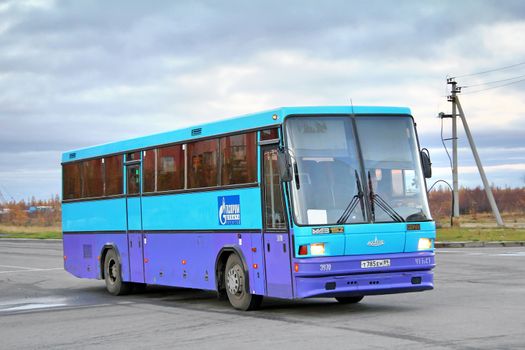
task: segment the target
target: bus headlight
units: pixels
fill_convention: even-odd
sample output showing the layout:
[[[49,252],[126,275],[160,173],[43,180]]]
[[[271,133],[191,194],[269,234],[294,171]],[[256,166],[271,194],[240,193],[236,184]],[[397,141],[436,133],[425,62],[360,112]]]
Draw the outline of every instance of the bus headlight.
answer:
[[[324,255],[325,253],[325,247],[324,243],[314,243],[310,245],[310,254],[313,255]]]
[[[432,240],[428,238],[420,238],[418,244],[418,250],[427,250],[431,249],[432,245]]]

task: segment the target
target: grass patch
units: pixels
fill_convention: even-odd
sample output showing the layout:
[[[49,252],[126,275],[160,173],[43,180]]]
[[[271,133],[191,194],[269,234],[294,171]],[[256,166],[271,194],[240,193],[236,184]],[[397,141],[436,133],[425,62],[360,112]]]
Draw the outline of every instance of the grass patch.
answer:
[[[525,229],[521,228],[441,228],[437,230],[437,241],[525,241]]]
[[[0,225],[0,238],[20,238],[43,239],[62,239],[61,227],[28,226],[18,226]]]

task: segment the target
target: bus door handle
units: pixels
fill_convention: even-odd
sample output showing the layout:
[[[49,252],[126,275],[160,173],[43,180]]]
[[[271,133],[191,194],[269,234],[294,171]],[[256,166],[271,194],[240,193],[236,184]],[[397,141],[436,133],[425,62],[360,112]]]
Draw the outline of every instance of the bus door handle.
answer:
[[[267,243],[267,251],[270,252],[270,243]]]
[[[283,252],[286,253],[286,243],[283,243]]]

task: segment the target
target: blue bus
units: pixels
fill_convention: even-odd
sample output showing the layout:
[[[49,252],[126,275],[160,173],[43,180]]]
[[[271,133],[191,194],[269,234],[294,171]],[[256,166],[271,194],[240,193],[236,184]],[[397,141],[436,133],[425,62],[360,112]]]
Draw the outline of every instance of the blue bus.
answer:
[[[188,128],[66,152],[62,154],[63,194],[63,245],[65,270],[80,278],[103,279],[110,294],[119,295],[143,289],[148,284],[211,290],[228,299],[234,308],[242,310],[257,309],[264,296],[288,299],[320,297],[334,298],[341,303],[357,303],[366,295],[423,291],[433,289],[435,225],[429,211],[425,178],[432,176],[428,154],[420,149],[414,121],[409,108],[381,107],[320,106],[316,107],[286,107]]]

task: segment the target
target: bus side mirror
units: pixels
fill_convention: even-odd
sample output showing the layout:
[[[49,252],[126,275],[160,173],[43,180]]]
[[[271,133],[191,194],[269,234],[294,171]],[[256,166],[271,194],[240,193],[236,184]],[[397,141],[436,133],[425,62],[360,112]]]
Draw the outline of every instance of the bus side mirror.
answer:
[[[280,147],[278,150],[278,162],[279,170],[281,181],[286,182],[290,182],[292,179],[292,172],[290,156],[289,154],[284,148]]]
[[[420,153],[422,166],[423,170],[423,174],[425,178],[431,178],[432,176],[432,169],[431,164],[432,166],[428,149],[424,148],[420,151]]]

